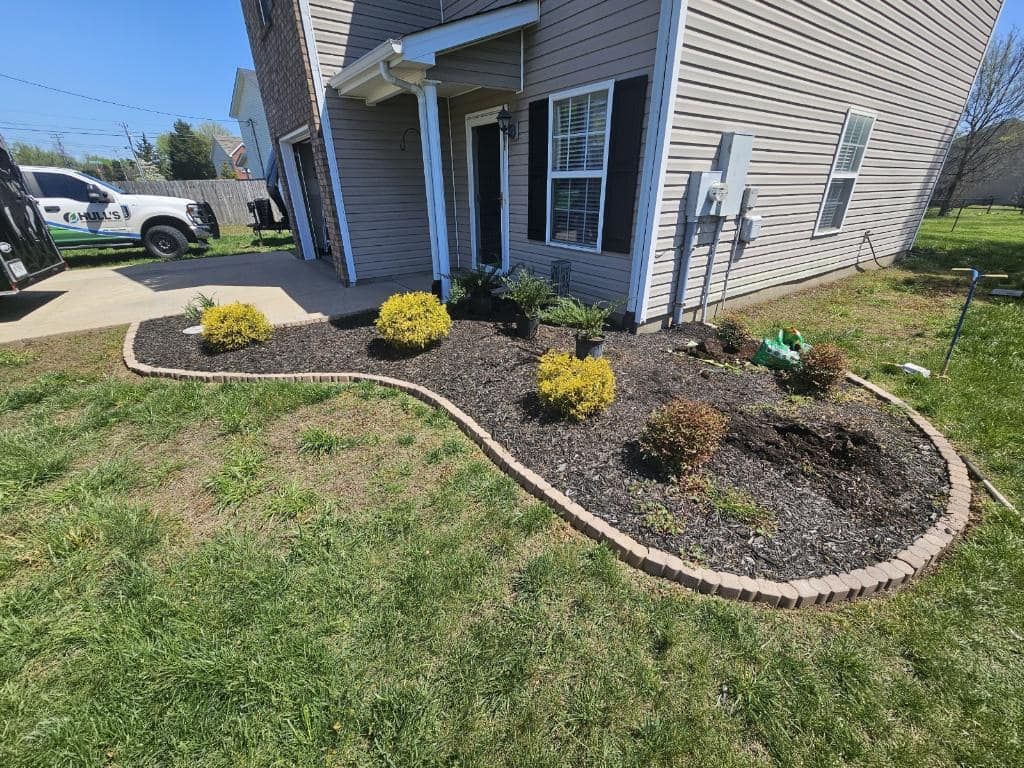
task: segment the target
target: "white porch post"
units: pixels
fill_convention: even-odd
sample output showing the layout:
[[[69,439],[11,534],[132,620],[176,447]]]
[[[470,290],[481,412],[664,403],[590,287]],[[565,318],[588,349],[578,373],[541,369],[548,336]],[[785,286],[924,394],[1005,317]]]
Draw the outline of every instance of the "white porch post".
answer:
[[[444,188],[443,165],[441,150],[441,133],[438,108],[437,85],[435,81],[426,80],[418,84],[417,97],[419,109],[421,139],[434,277],[440,282],[442,301],[447,299],[450,287],[450,268],[446,204]]]

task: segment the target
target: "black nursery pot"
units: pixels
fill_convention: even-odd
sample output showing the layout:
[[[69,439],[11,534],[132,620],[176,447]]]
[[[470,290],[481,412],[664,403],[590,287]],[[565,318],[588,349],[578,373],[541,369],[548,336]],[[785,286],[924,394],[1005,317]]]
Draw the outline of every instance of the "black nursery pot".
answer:
[[[603,356],[603,345],[605,341],[604,337],[593,339],[576,336],[575,348],[575,353],[577,358],[582,360],[588,357],[599,358]]]
[[[520,338],[527,339],[533,339],[537,334],[540,323],[540,317],[528,317],[524,315],[518,315],[516,321],[517,334]]]

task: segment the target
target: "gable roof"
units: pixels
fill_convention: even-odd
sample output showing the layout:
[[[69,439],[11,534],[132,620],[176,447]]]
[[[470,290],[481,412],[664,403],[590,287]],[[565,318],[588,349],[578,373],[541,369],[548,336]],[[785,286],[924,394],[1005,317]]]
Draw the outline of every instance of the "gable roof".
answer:
[[[237,69],[231,101],[228,114],[235,119],[240,119],[240,112],[244,94],[248,88],[256,88],[258,93],[258,79],[255,71],[251,69],[238,67]]]
[[[238,137],[228,135],[230,136],[216,136],[214,140],[223,150],[228,156],[232,156],[237,149],[243,144],[242,139]]]

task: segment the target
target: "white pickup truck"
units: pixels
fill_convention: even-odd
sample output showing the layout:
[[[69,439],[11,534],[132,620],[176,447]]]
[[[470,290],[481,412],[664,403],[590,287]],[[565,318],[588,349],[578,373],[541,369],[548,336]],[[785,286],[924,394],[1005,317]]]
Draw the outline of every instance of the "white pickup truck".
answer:
[[[205,246],[210,239],[219,237],[219,225],[210,205],[182,198],[125,193],[114,185],[75,170],[51,167],[21,166],[27,190],[38,200],[53,239],[59,248],[104,247],[142,244],[151,256],[162,259],[181,258],[193,243]]]

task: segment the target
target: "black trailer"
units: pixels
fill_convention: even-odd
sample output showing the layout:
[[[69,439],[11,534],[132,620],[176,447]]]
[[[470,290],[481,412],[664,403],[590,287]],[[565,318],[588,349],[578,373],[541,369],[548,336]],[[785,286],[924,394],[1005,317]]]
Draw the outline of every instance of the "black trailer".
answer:
[[[0,142],[0,296],[16,293],[28,286],[67,269],[67,265],[51,237],[47,226],[35,201],[29,194],[20,170],[4,145]]]

